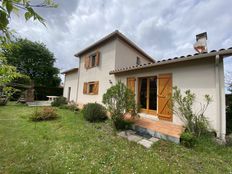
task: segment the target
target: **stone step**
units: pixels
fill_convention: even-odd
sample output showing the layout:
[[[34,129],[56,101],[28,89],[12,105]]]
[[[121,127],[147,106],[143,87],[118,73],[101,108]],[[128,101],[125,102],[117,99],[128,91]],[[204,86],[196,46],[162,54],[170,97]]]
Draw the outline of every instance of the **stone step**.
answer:
[[[122,131],[117,134],[119,136],[125,138],[129,141],[131,141],[136,142],[136,143],[141,145],[145,147],[146,148],[150,148],[155,142],[159,141],[159,139],[152,137],[143,136],[138,134],[134,131],[130,130],[125,130],[127,131]]]

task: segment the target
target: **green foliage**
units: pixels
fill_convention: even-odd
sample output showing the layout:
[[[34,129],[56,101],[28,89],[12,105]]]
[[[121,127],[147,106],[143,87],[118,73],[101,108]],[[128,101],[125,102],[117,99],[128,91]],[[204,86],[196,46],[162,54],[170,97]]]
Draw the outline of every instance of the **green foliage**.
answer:
[[[13,80],[20,78],[26,78],[28,77],[24,75],[18,72],[17,73],[16,67],[12,66],[13,65],[8,65],[8,64],[5,57],[0,53],[0,87],[1,91],[0,100],[0,105],[6,105],[6,104],[8,100],[14,93],[18,91],[18,90],[12,87],[8,86]]]
[[[55,98],[53,102],[50,104],[55,107],[59,107],[63,105],[66,105],[67,103],[67,99],[65,97],[61,96],[56,98]]]
[[[189,90],[186,90],[184,94],[186,95],[182,95],[180,90],[176,87],[173,88],[174,91],[172,99],[173,107],[172,107],[175,114],[185,123],[186,129],[187,131],[192,133],[196,135],[198,137],[202,134],[207,133],[209,128],[209,124],[207,119],[204,115],[205,112],[208,107],[208,106],[212,100],[210,96],[205,94],[204,99],[205,97],[205,103],[200,103],[200,109],[197,111],[193,109],[194,103],[195,103],[196,95]]]
[[[226,136],[226,145],[228,146],[232,146],[232,133]]]
[[[40,121],[53,120],[58,118],[58,114],[57,114],[55,109],[51,107],[45,107],[41,110],[35,109],[37,110],[35,110],[30,118],[33,121]]]
[[[123,120],[124,114],[129,112],[133,115],[131,116],[135,116],[137,112],[136,106],[135,97],[131,90],[126,87],[123,83],[119,81],[117,84],[108,89],[106,93],[103,96],[103,102],[106,106],[111,115],[112,120],[115,122],[117,122]]]
[[[71,102],[65,105],[62,105],[58,108],[63,109],[67,109],[72,111],[75,112],[79,111],[78,105],[74,102]]]
[[[54,54],[48,50],[44,44],[43,43],[35,42],[25,39],[17,39],[17,40],[3,47],[3,51],[2,51],[4,56],[7,59],[8,63],[16,67],[19,72],[26,75],[30,77],[31,80],[33,80],[35,86],[58,87],[61,81],[58,75],[59,74],[59,70],[55,67],[54,66],[55,61]]]
[[[182,133],[180,139],[181,137],[181,144],[185,146],[186,147],[190,148],[194,147],[195,143],[196,145],[197,139],[193,133],[189,132],[184,132]]]
[[[119,119],[114,121],[114,126],[116,129],[117,130],[126,130],[130,129],[133,123],[133,122],[129,120]]]
[[[226,126],[227,124],[226,128],[226,132],[228,133],[232,133],[232,96],[228,96],[229,100],[228,98],[228,103],[226,109]]]
[[[25,20],[27,21],[32,18],[34,19],[32,20],[37,20],[43,24],[45,25],[45,20],[33,9],[34,7],[38,8],[38,7],[42,8],[44,7],[49,8],[47,7],[53,8],[57,7],[57,3],[56,5],[52,0],[44,0],[38,4],[36,4],[32,5],[30,1],[31,0],[1,0],[0,13],[0,30],[2,34],[0,37],[0,41],[3,42],[5,42],[10,39],[10,37],[12,33],[9,29],[8,25],[9,25],[12,12],[18,15],[20,10],[24,11],[25,12],[24,15]]]
[[[105,107],[100,104],[96,103],[89,103],[85,105],[83,109],[83,115],[86,120],[90,122],[98,122],[103,121],[107,119],[107,115]]]

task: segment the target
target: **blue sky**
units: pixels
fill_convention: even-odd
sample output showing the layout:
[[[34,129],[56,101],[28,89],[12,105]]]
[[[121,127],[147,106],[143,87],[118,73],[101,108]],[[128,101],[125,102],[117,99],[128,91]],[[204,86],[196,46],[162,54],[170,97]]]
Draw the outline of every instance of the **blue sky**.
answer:
[[[47,27],[45,27],[39,23],[31,21],[25,22],[22,18],[16,17],[12,17],[10,27],[15,29],[19,36],[28,38],[34,41],[40,41],[46,44],[49,49],[54,53],[57,60],[56,65],[61,71],[78,66],[78,60],[72,55],[89,45],[95,41],[117,29],[119,30],[143,49],[150,55],[156,59],[160,59],[190,54],[194,54],[193,45],[195,41],[195,35],[206,31],[208,34],[208,46],[209,50],[232,47],[232,34],[231,30],[232,26],[232,9],[232,0],[148,0],[144,1],[138,0],[62,0],[55,0],[60,6],[56,9],[38,9],[37,11],[46,19]],[[227,58],[225,67],[227,72],[232,66],[232,60]],[[39,0],[34,0],[33,3]]]

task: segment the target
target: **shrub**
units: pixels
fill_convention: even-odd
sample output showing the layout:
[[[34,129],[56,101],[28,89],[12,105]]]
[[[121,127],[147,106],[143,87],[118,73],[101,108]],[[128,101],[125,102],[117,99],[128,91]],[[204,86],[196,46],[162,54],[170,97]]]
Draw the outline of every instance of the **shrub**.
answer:
[[[133,122],[129,120],[119,119],[114,121],[114,125],[117,130],[125,130],[130,128],[133,123]]]
[[[231,96],[227,97],[229,98],[228,101],[226,109],[226,131],[228,134],[232,133],[232,97]]]
[[[194,134],[190,132],[184,132],[182,133],[180,138],[182,139],[180,140],[182,145],[184,145],[186,147],[190,148],[194,146],[196,144],[197,140]]]
[[[67,101],[65,97],[61,96],[56,98],[55,98],[53,102],[52,101],[51,105],[57,107],[67,104]]]
[[[88,104],[84,106],[83,110],[83,114],[85,119],[90,122],[98,122],[103,121],[107,119],[107,115],[105,107],[100,104],[96,103],[88,103]]]
[[[57,114],[55,109],[51,107],[45,107],[41,110],[35,110],[35,111],[32,115],[30,119],[33,121],[42,121],[49,120],[53,120],[58,118],[58,114]]]
[[[210,96],[208,95],[203,96],[205,97],[206,102],[205,104],[201,103],[200,104],[200,108],[197,112],[193,110],[193,106],[195,102],[196,95],[189,90],[185,90],[185,96],[182,95],[180,90],[176,87],[174,87],[174,91],[172,99],[172,104],[173,112],[185,123],[186,129],[187,131],[192,133],[196,135],[198,137],[203,134],[208,132],[209,127],[209,123],[207,119],[204,115],[205,112],[208,107],[208,106],[212,100]]]
[[[63,105],[58,108],[63,109],[67,109],[75,112],[78,111],[79,111],[79,109],[76,103],[72,102],[71,103],[64,105]]]
[[[115,125],[115,128],[117,128],[117,125],[120,125],[124,117],[125,113],[126,113],[130,112],[132,116],[135,116],[137,112],[137,108],[135,100],[135,97],[131,90],[126,87],[123,83],[119,81],[117,84],[108,89],[106,93],[103,96],[103,102],[107,107],[107,108],[111,115],[111,117]]]
[[[232,146],[232,134],[230,134],[226,136],[226,145],[228,146]]]

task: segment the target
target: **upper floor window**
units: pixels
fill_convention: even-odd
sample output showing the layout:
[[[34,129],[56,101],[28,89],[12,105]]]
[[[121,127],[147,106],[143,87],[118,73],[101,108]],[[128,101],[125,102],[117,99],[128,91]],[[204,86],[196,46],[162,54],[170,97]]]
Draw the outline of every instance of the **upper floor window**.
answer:
[[[140,65],[141,63],[141,61],[139,57],[137,57],[136,61],[136,65]]]
[[[100,54],[101,53],[97,51],[93,53],[88,56],[85,57],[85,68],[87,69],[92,68],[99,65]]]

